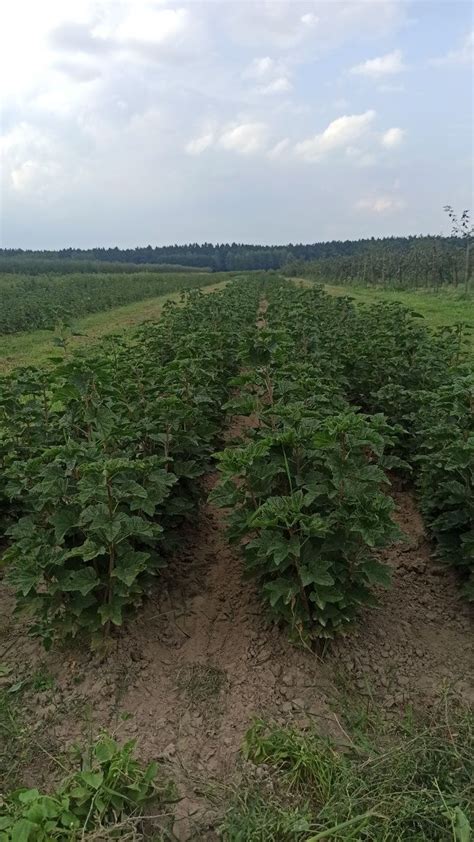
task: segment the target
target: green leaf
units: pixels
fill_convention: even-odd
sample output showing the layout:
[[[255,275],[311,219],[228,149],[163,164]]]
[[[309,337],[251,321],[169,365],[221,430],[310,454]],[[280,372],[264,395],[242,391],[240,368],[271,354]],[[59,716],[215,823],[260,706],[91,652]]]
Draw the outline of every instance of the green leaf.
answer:
[[[30,842],[28,841],[34,842],[37,829],[37,825],[26,819],[21,819],[11,828],[11,842]]]
[[[103,772],[98,772],[86,771],[81,773],[81,778],[86,784],[94,789],[98,789],[102,785],[104,778]]]
[[[158,771],[158,764],[155,762],[151,762],[148,766],[145,771],[143,780],[147,783],[151,783],[156,778]]]
[[[391,573],[388,567],[375,559],[369,559],[363,564],[363,569],[370,583],[382,585],[386,587],[389,587],[391,583]]]
[[[471,842],[471,825],[467,817],[463,811],[458,805],[454,809],[454,833],[456,842]]]
[[[79,508],[72,506],[61,508],[54,513],[51,518],[51,522],[54,527],[56,540],[60,542],[69,530],[78,525],[79,515]]]
[[[121,554],[117,560],[115,568],[113,572],[113,576],[121,581],[129,587],[131,586],[136,579],[147,567],[150,557],[149,553],[130,550],[130,551]]]
[[[115,740],[107,736],[104,736],[99,740],[94,748],[94,755],[98,762],[102,764],[109,762],[118,751],[118,745]]]
[[[122,605],[118,600],[114,599],[108,604],[100,606],[99,613],[102,625],[104,625],[109,621],[117,626],[121,626],[123,621],[122,614]]]
[[[77,591],[84,597],[99,584],[99,580],[95,572],[92,567],[85,567],[78,570],[72,571],[58,578],[60,589],[66,592],[72,592]]]
[[[268,596],[270,604],[273,609],[279,601],[283,601],[284,605],[288,603],[294,595],[297,589],[297,586],[292,587],[290,582],[283,579],[279,579],[265,584],[264,588],[265,592]]]
[[[23,804],[28,804],[32,802],[37,800],[40,796],[40,794],[38,790],[34,788],[26,789],[19,792],[17,794],[18,801]]]
[[[61,813],[60,820],[62,825],[70,830],[80,828],[82,823],[76,815],[66,809],[65,811]]]
[[[95,542],[89,539],[88,539],[81,545],[74,548],[67,553],[67,557],[70,558],[80,556],[85,561],[89,561],[106,552],[107,550],[106,545]]]
[[[306,586],[310,584],[318,584],[322,586],[332,586],[335,582],[334,578],[325,569],[318,568],[318,564],[316,560],[311,567],[303,564],[300,568],[300,573],[303,584]]]

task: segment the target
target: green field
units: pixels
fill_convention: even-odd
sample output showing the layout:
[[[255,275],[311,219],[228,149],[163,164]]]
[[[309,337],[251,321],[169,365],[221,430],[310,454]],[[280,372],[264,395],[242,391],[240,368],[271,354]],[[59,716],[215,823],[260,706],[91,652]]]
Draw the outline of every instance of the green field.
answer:
[[[326,291],[337,296],[349,296],[359,303],[372,304],[378,302],[398,302],[422,315],[430,326],[436,329],[461,323],[468,325],[466,335],[469,340],[470,346],[474,352],[474,297],[468,298],[463,294],[452,291],[442,291],[435,293],[423,290],[415,291],[404,291],[362,287],[325,285]]]
[[[325,285],[326,291],[337,296],[349,296],[357,302],[370,304],[380,301],[398,301],[423,316],[431,327],[438,328],[464,322],[468,327],[467,338],[474,353],[474,299],[467,299],[462,294],[449,291],[435,293],[424,291],[403,291],[365,288],[361,287]],[[71,349],[89,344],[107,334],[133,327],[149,319],[155,319],[160,316],[163,304],[167,300],[178,300],[179,292],[170,292],[164,295],[133,302],[126,305],[76,318],[73,323],[74,330],[83,335],[69,337],[67,346]],[[7,372],[18,366],[45,363],[54,350],[54,330],[34,330],[0,335],[0,372]],[[207,292],[221,288],[225,281],[205,286]],[[306,286],[312,285],[312,281],[305,279],[294,279]]]
[[[168,300],[179,300],[180,292],[173,292],[164,295],[139,301],[123,306],[89,315],[74,321],[74,330],[81,334],[68,337],[68,348],[72,349],[91,344],[107,334],[118,332],[137,326],[145,321],[159,318],[164,303]],[[6,373],[17,367],[29,365],[43,364],[47,362],[49,356],[56,350],[53,342],[55,333],[48,330],[38,330],[0,336],[0,372]],[[224,287],[227,281],[220,281],[219,283],[206,285],[203,289],[206,293]]]

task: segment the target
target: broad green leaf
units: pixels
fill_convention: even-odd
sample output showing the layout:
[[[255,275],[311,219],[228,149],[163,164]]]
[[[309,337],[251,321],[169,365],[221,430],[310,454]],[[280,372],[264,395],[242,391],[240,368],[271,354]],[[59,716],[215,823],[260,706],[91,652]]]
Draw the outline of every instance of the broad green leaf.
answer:
[[[84,597],[97,586],[99,581],[95,572],[92,567],[83,567],[81,569],[67,573],[60,577],[58,575],[58,580],[61,590],[68,592],[78,591]]]
[[[369,559],[364,563],[363,568],[368,578],[371,583],[379,584],[389,588],[391,582],[391,576],[390,569],[385,565],[379,562],[375,559]]]
[[[102,784],[104,779],[104,775],[102,771],[98,772],[85,771],[81,773],[81,778],[86,784],[94,789],[98,789]]]
[[[118,745],[115,740],[107,736],[103,736],[97,743],[94,748],[94,755],[98,762],[102,764],[109,762],[114,756],[118,750]]]
[[[21,819],[15,823],[11,830],[11,842],[34,842],[37,828],[37,825],[26,819]]]
[[[102,625],[105,625],[109,621],[118,626],[122,625],[123,620],[122,615],[122,605],[117,599],[113,599],[110,603],[100,606],[99,610],[99,614],[101,618]]]
[[[78,525],[79,517],[79,508],[72,506],[59,508],[51,517],[51,522],[54,527],[56,540],[60,542],[69,530]]]

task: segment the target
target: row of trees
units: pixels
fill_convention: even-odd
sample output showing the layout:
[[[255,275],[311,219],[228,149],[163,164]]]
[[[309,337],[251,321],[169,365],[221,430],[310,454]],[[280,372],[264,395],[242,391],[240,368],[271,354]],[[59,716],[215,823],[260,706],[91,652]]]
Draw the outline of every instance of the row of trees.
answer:
[[[470,267],[465,248],[447,248],[437,240],[430,242],[419,239],[413,242],[405,252],[396,250],[377,242],[360,254],[329,257],[313,261],[300,261],[292,259],[283,270],[287,275],[295,277],[307,277],[322,283],[341,285],[351,284],[363,286],[387,286],[400,289],[424,287],[434,289],[448,285],[469,287]]]
[[[387,238],[322,242],[310,244],[290,244],[282,246],[268,246],[237,243],[213,244],[209,243],[156,247],[148,246],[131,249],[107,248],[97,248],[85,250],[71,248],[54,251],[37,251],[17,249],[0,249],[0,268],[16,267],[26,261],[31,265],[36,262],[40,265],[47,264],[53,272],[55,266],[61,269],[70,262],[94,261],[99,263],[146,264],[163,264],[210,268],[216,271],[226,271],[256,269],[278,269],[292,261],[308,261],[341,258],[354,258],[383,253],[398,255],[426,252],[444,257],[457,255],[461,240],[456,236],[449,237],[431,236],[391,237]]]
[[[299,260],[293,257],[284,268],[286,275],[309,277],[319,282],[345,285],[349,284],[386,286],[400,289],[421,287],[436,288],[447,285],[458,286],[463,283],[465,293],[469,292],[472,272],[471,253],[474,232],[469,211],[465,209],[459,218],[450,204],[443,207],[449,218],[452,230],[449,238],[431,237],[390,238],[352,243],[357,247],[349,254],[343,249],[339,254],[323,256],[316,260]]]

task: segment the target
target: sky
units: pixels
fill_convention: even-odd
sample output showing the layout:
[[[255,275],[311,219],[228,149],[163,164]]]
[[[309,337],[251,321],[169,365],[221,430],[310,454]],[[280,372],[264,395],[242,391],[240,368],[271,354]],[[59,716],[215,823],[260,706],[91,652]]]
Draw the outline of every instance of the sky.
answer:
[[[464,0],[227,0],[180,2],[154,0],[2,0],[0,14],[0,180],[0,246],[32,248],[157,245],[192,242],[240,242],[273,244],[450,231],[443,207],[448,202],[460,212],[472,206],[473,107],[472,102],[473,6]]]

